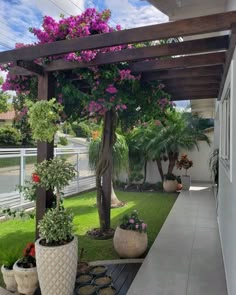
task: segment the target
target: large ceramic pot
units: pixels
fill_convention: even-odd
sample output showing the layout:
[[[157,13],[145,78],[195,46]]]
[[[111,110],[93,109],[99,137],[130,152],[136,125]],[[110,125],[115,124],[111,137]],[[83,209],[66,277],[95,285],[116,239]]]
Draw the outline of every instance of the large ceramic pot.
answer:
[[[176,192],[178,184],[177,180],[166,180],[164,181],[163,182],[163,188],[165,192]]]
[[[23,268],[18,266],[17,264],[19,260],[14,264],[13,269],[15,278],[17,285],[17,289],[20,294],[33,295],[35,291],[38,287],[38,280],[37,269],[36,267],[28,268]]]
[[[113,242],[114,247],[116,252],[118,253],[121,258],[132,258],[139,257],[146,251],[148,242],[147,235],[147,233],[141,233],[136,231],[130,230],[126,230],[122,229],[119,227],[117,227],[114,235]]]
[[[191,185],[191,177],[187,175],[182,175],[181,177],[182,189],[185,190],[189,190],[189,189]]]
[[[44,246],[40,244],[41,239],[37,240],[35,244],[38,274],[41,292],[42,295],[72,295],[74,289],[76,278],[78,258],[78,242],[76,237],[69,243],[64,245],[58,246],[48,247],[50,246]]]
[[[5,265],[2,265],[1,270],[3,277],[4,282],[6,286],[6,289],[12,292],[15,292],[17,289],[17,285],[15,280],[14,273],[13,269],[8,269],[3,266]]]

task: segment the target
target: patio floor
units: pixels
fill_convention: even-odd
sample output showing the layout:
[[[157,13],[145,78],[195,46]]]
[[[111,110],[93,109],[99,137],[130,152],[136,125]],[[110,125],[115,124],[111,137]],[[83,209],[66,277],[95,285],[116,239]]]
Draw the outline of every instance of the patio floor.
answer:
[[[185,191],[181,192],[169,215],[152,247],[142,265],[127,294],[130,295],[141,295],[145,294],[152,295],[227,295],[224,267],[216,215],[216,208],[215,201],[211,187],[206,185],[193,185],[190,191]]]

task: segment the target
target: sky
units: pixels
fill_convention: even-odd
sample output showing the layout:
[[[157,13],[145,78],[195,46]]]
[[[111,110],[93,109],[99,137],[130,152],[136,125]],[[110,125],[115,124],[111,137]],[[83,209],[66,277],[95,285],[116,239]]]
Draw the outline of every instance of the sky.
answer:
[[[88,7],[94,7],[100,11],[107,8],[111,10],[111,16],[110,25],[114,26],[118,24],[122,26],[123,29],[166,22],[168,21],[168,17],[144,0],[0,0],[0,52],[14,48],[15,43],[34,43],[36,40],[33,34],[29,33],[29,28],[32,27],[40,28],[41,26],[43,16],[48,15],[58,19],[62,13],[65,16],[80,14]],[[0,75],[4,75],[1,71]]]

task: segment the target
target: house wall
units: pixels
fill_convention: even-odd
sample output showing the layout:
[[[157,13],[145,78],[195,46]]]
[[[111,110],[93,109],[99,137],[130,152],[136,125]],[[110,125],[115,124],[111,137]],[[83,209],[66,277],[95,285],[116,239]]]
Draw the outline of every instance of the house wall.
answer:
[[[227,0],[225,4],[225,10],[228,11],[232,10],[236,10],[236,0]]]
[[[219,169],[219,182],[218,205],[218,219],[224,260],[227,284],[228,292],[229,295],[235,295],[236,293],[236,240],[235,230],[236,222],[236,155],[235,151],[236,147],[236,135],[235,137],[236,119],[235,113],[236,111],[236,103],[235,99],[236,89],[236,53],[235,51],[233,58],[226,82],[225,88],[222,97],[222,99],[229,84],[231,85],[231,103],[230,107],[231,111],[230,113],[231,117],[231,129],[230,136],[231,146],[230,163],[231,171],[225,168],[224,163],[220,158]],[[228,1],[228,8],[236,9],[236,1]],[[221,103],[218,110],[221,111]],[[223,123],[221,120],[220,122],[221,126]]]

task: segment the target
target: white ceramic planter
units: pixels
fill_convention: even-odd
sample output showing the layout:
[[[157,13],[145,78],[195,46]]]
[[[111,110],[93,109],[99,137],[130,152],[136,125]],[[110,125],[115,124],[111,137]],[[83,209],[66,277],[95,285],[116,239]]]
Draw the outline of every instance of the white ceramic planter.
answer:
[[[40,239],[36,241],[35,245],[36,251],[36,257],[38,274],[40,287],[42,295],[72,295],[74,289],[76,277],[78,260],[78,242],[75,236],[72,241],[65,245],[52,247],[42,246],[40,243]]]
[[[188,175],[182,175],[181,177],[182,189],[185,190],[189,190],[189,189],[191,185],[191,177]]]
[[[163,188],[165,192],[176,192],[178,184],[177,180],[166,180],[164,181],[163,182]]]
[[[31,295],[33,295],[35,291],[38,287],[38,280],[37,269],[36,267],[32,268],[23,268],[18,266],[17,263],[18,262],[17,260],[13,267],[14,274],[17,285],[17,289],[20,294]]]
[[[141,233],[131,230],[126,230],[122,229],[119,227],[117,227],[114,235],[113,242],[114,247],[116,252],[118,253],[120,257],[125,258],[132,258],[139,257],[146,251],[148,243],[147,234],[148,233]]]
[[[1,270],[3,277],[4,282],[6,286],[6,289],[12,292],[15,292],[17,290],[17,286],[14,275],[14,271],[12,270],[10,270],[4,267],[4,265],[2,265]]]

